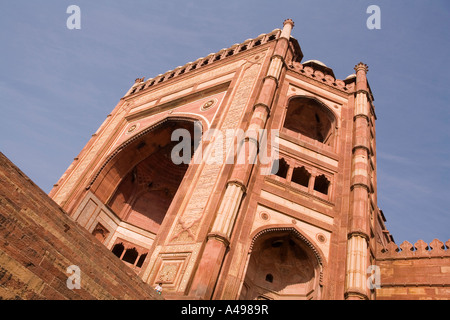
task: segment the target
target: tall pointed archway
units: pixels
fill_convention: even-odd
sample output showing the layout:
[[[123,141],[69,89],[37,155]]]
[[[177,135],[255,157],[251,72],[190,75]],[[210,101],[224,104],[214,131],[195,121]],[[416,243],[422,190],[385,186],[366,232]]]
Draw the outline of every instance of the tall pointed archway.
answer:
[[[144,132],[126,143],[103,167],[92,183],[90,188],[93,193],[115,213],[120,220],[139,227],[152,233],[156,234],[178,190],[189,167],[189,163],[176,163],[173,158],[173,149],[180,141],[173,141],[172,133],[176,130],[181,129],[185,130],[190,139],[188,143],[190,148],[182,149],[182,152],[190,152],[187,159],[191,158],[197,144],[195,141],[194,122],[189,120],[167,119]]]

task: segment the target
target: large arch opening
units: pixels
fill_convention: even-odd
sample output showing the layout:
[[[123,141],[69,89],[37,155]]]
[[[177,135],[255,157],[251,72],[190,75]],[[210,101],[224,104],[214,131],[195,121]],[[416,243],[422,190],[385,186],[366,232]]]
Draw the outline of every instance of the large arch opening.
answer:
[[[311,248],[296,233],[291,230],[275,230],[263,234],[255,239],[249,260],[246,274],[240,296],[241,300],[268,299],[278,300],[280,299],[301,300],[320,299],[320,284],[319,286],[321,268],[317,257]]]
[[[317,99],[309,97],[295,97],[289,101],[284,124],[284,128],[295,132],[329,146],[334,146],[336,121],[335,117],[331,111]]]
[[[183,144],[189,144],[190,148],[181,150],[190,152],[188,159],[192,156],[199,141],[194,141],[194,122],[185,120],[166,120],[131,141],[116,154],[105,166],[93,183],[91,189],[96,196],[101,200],[122,220],[156,234],[172,202],[180,187],[189,166],[188,162],[178,164],[174,161],[172,152],[174,148],[180,141],[172,141],[172,133],[178,129],[185,129],[191,141],[183,141]]]

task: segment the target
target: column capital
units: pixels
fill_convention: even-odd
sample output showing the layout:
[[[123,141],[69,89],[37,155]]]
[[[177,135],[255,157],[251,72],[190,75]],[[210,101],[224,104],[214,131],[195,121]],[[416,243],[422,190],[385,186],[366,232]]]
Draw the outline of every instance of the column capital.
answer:
[[[359,62],[354,68],[357,74],[359,71],[363,71],[366,75],[367,73],[369,69],[368,70],[368,65],[365,64],[361,62]]]
[[[292,19],[289,18],[284,20],[283,25],[284,26],[287,24],[291,24],[292,27],[294,27],[294,23]]]
[[[368,91],[367,74],[368,70],[368,66],[360,61],[354,68],[356,72],[356,91]]]

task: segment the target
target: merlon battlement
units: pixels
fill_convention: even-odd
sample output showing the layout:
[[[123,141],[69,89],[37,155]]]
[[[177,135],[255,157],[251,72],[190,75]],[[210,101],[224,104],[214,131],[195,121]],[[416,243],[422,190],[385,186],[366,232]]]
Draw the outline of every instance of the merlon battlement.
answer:
[[[391,242],[385,247],[378,251],[378,259],[407,258],[420,258],[443,257],[450,257],[450,240],[444,243],[438,239],[434,239],[433,241],[428,244],[422,240],[418,240],[414,245],[407,241],[405,241],[401,244],[399,246],[393,242]]]
[[[271,32],[266,34],[262,34],[255,38],[246,40],[239,44],[235,44],[228,48],[225,48],[216,53],[210,53],[207,57],[202,57],[193,62],[189,62],[183,66],[179,66],[173,70],[170,70],[153,78],[144,81],[144,78],[138,78],[130,91],[128,95],[136,93],[153,86],[167,81],[171,79],[190,72],[219,61],[256,47],[260,46],[268,42],[279,39],[282,30],[279,29],[275,29]]]

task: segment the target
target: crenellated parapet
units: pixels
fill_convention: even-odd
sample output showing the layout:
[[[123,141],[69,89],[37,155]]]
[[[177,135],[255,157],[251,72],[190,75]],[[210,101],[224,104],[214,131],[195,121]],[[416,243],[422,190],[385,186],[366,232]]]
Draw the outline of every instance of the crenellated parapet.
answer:
[[[245,40],[244,42],[235,44],[228,48],[221,49],[219,52],[211,53],[205,57],[201,57],[195,61],[186,64],[147,80],[143,78],[138,78],[129,91],[125,96],[137,93],[146,89],[200,69],[204,67],[246,51],[251,49],[279,39],[282,37],[282,30],[275,29],[271,32],[266,34],[262,34],[255,38]],[[316,63],[312,60],[300,64],[302,53],[301,56],[293,58],[293,61],[287,62],[289,69],[305,76],[313,80],[347,93],[352,93],[355,89],[355,85],[356,75],[351,75],[344,80],[336,79],[332,70],[321,63]],[[302,51],[299,48],[297,50]]]
[[[427,299],[450,299],[450,292],[448,289],[450,286],[450,240],[444,243],[437,239],[435,239],[429,243],[419,240],[415,244],[405,241],[399,245],[391,241],[386,247],[377,250],[375,259],[379,272],[379,282],[380,286],[376,291],[376,300],[403,300],[408,299],[412,300]]]
[[[377,259],[394,259],[417,258],[447,257],[450,257],[450,240],[444,243],[438,239],[434,239],[433,241],[428,244],[422,240],[418,240],[414,245],[407,241],[405,241],[399,245],[395,244],[394,242],[390,242],[386,247],[380,249],[377,253]]]
[[[289,67],[290,69],[311,79],[326,85],[333,88],[340,90],[347,93],[353,92],[355,88],[355,83],[354,81],[356,77],[354,75],[348,77],[344,80],[336,79],[331,69],[328,68],[317,63],[307,63],[293,62]]]
[[[257,37],[252,39],[248,39],[241,43],[232,45],[231,47],[222,49],[219,52],[211,53],[205,57],[202,57],[193,62],[189,62],[183,66],[180,66],[163,74],[160,74],[153,78],[144,81],[144,78],[136,79],[136,82],[125,96],[137,93],[161,83],[166,82],[172,79],[192,72],[222,60],[227,59],[240,53],[245,52],[250,49],[261,46],[269,42],[279,39],[281,35],[281,29],[275,29],[271,32],[266,34],[262,34]]]

